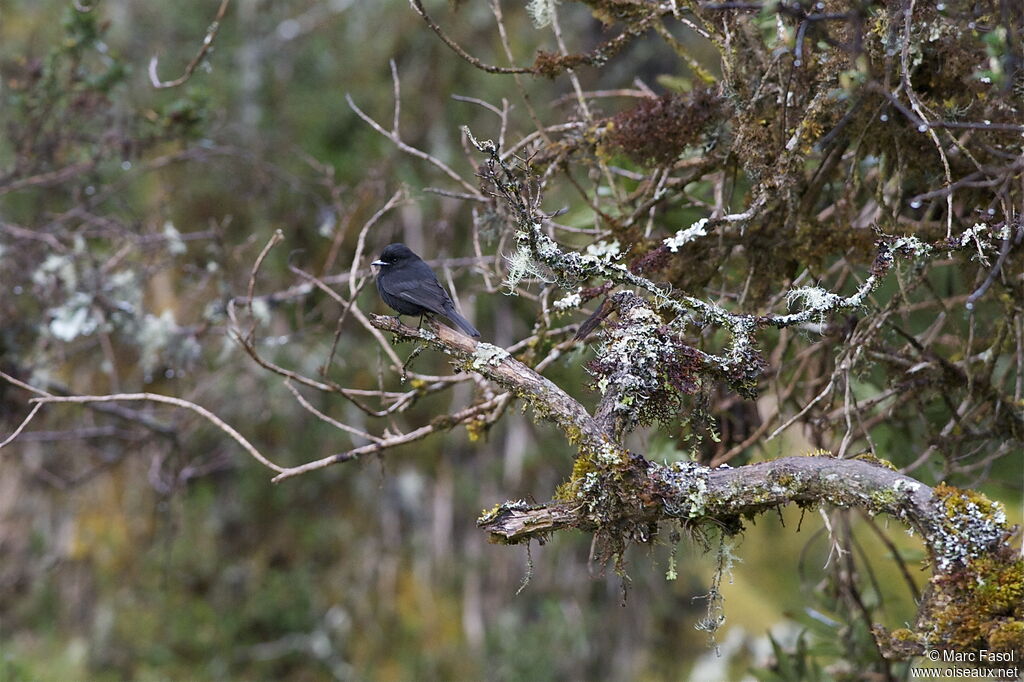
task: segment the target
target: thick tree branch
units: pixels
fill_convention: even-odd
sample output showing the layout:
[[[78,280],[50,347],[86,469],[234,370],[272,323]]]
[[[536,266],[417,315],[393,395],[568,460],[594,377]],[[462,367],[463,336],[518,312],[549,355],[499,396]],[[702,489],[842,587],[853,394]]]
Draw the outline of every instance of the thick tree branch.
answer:
[[[402,338],[417,339],[453,358],[461,369],[475,372],[497,383],[528,403],[544,417],[553,421],[562,429],[570,441],[588,445],[592,448],[606,448],[610,446],[609,440],[581,404],[552,382],[512,356],[504,349],[485,342],[479,342],[445,326],[426,319],[420,328],[408,327],[392,316],[370,315],[370,322],[376,328],[393,333]]]
[[[1004,508],[979,494],[942,485],[931,488],[878,462],[817,456],[783,458],[737,468],[722,467],[713,469],[686,462],[663,467],[634,454],[624,466],[603,466],[596,459],[590,469],[574,466],[574,478],[560,489],[561,500],[534,506],[520,501],[499,505],[477,520],[495,543],[516,544],[536,539],[543,542],[554,531],[568,527],[596,534],[604,558],[619,556],[629,542],[648,542],[658,531],[659,522],[676,521],[688,528],[712,524],[728,536],[743,531],[743,520],[793,502],[804,508],[826,505],[842,508],[860,507],[870,514],[892,515],[921,536],[934,568],[929,589],[921,601],[915,628],[890,633],[879,624],[872,627],[879,648],[893,659],[916,655],[940,642],[965,646],[987,636],[965,625],[960,614],[978,611],[983,622],[999,623],[1005,615],[1002,607],[992,605],[979,584],[1008,584],[1020,574],[1022,561],[1009,542],[1016,529],[1008,527]]]
[[[929,544],[942,544],[942,512],[935,499],[933,489],[887,467],[864,460],[841,460],[829,457],[787,457],[737,468],[723,467],[713,469],[687,463],[664,466],[634,456],[631,468],[637,488],[635,495],[643,502],[634,521],[643,523],[682,518],[693,524],[705,521],[731,524],[739,517],[754,515],[787,504],[826,504],[843,507],[859,506],[872,513],[886,513],[895,516],[922,533]],[[516,502],[504,505],[477,521],[481,528],[508,543],[521,542],[566,526],[594,532],[606,521],[600,506],[579,491],[577,501],[528,506]]]

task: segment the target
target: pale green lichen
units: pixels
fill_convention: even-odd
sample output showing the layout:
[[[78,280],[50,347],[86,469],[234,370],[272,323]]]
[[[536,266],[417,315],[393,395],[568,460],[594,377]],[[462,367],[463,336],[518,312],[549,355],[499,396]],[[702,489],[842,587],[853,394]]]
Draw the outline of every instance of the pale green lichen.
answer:
[[[577,292],[568,295],[558,300],[554,301],[552,305],[556,310],[563,311],[578,307],[583,302],[578,288]]]
[[[672,253],[676,253],[681,247],[702,237],[707,236],[706,226],[709,222],[707,218],[703,218],[693,223],[689,228],[676,231],[674,236],[663,240],[663,244],[668,247]]]
[[[915,257],[925,257],[931,254],[933,251],[932,247],[915,236],[903,236],[894,239],[890,247],[892,251],[898,251],[909,254]]]
[[[844,300],[841,296],[819,287],[802,287],[789,291],[786,295],[787,306],[792,307],[795,303],[800,302],[804,309],[823,312],[839,306]]]
[[[82,292],[75,292],[61,305],[51,309],[49,313],[52,318],[48,326],[48,331],[53,337],[62,341],[69,342],[79,337],[88,336],[95,332],[100,324],[100,317],[94,313],[92,306],[92,297]]]
[[[541,271],[534,260],[529,246],[524,243],[520,243],[515,252],[510,256],[505,256],[506,266],[508,270],[504,284],[508,295],[514,294],[516,288],[523,279],[529,277],[539,279],[546,283],[552,283],[551,278]]]
[[[502,363],[505,359],[509,357],[509,353],[504,349],[494,345],[485,342],[481,342],[477,344],[472,357],[472,368],[476,370],[482,369],[486,366],[496,366]]]
[[[138,322],[137,342],[140,350],[140,363],[147,381],[153,380],[152,373],[161,366],[165,366],[168,377],[179,370],[175,368],[189,367],[199,359],[202,349],[199,343],[186,327],[179,325],[172,311],[166,309],[161,315],[145,314]]]
[[[666,513],[674,518],[698,518],[706,515],[709,498],[709,490],[708,481],[711,469],[692,462],[674,462],[670,467],[658,467],[656,470],[658,479],[670,490],[685,491],[685,494],[672,498],[666,497],[663,502]]]
[[[264,325],[269,324],[271,315],[270,314],[270,308],[266,300],[259,298],[254,298],[251,302],[251,307],[252,315],[258,323]]]
[[[526,10],[535,28],[539,29],[544,28],[550,25],[555,11],[556,0],[529,0],[526,7]]]
[[[74,254],[49,254],[32,274],[32,280],[35,285],[45,287],[60,285],[69,290],[75,289],[78,284],[78,275],[76,270]]]
[[[940,501],[946,513],[942,523],[930,529],[930,543],[935,551],[937,564],[940,570],[945,571],[956,565],[962,565],[987,553],[1002,542],[1008,532],[1006,511],[1001,503],[992,501],[980,493],[958,489],[941,483],[934,490],[935,497]]]
[[[610,443],[604,443],[596,453],[597,460],[606,465],[616,465],[624,463],[624,451]]]
[[[893,482],[892,488],[897,492],[908,492],[912,493],[921,488],[922,484],[918,482],[905,479],[898,479]]]
[[[166,242],[169,253],[176,255],[180,255],[187,252],[187,246],[182,239],[181,234],[176,228],[171,221],[165,221],[163,228],[163,236]]]
[[[610,242],[603,240],[596,243],[586,246],[586,256],[584,256],[584,260],[594,259],[601,262],[610,263],[618,259],[621,254],[621,247],[618,240]]]

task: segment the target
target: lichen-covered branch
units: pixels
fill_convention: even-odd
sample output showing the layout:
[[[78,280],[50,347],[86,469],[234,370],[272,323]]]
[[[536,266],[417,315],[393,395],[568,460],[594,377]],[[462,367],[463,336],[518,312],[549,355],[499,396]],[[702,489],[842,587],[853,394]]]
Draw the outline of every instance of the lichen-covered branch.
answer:
[[[492,541],[504,544],[515,544],[534,539],[543,540],[548,534],[564,528],[575,527],[578,519],[577,511],[579,506],[571,503],[554,503],[543,505],[532,505],[522,500],[498,505],[483,514],[478,521],[478,526],[489,533]]]
[[[531,406],[543,417],[556,423],[571,441],[598,448],[605,446],[608,440],[581,404],[548,379],[514,358],[504,349],[485,342],[480,342],[442,325],[426,320],[420,328],[409,327],[392,317],[371,314],[370,320],[375,328],[393,333],[402,338],[417,339],[450,356],[461,369],[475,372],[497,383]]]
[[[880,236],[872,270],[853,294],[845,297],[818,287],[793,288],[783,298],[790,306],[799,305],[801,310],[783,315],[759,315],[730,311],[717,304],[675,292],[647,278],[623,262],[619,243],[598,242],[583,253],[564,248],[543,230],[547,218],[540,210],[540,189],[530,185],[529,168],[515,169],[491,140],[479,140],[465,127],[464,132],[474,147],[486,156],[481,176],[503,202],[515,225],[518,250],[510,260],[508,285],[513,291],[520,278],[531,273],[572,292],[554,304],[555,309],[568,310],[585,302],[580,287],[590,279],[603,280],[602,293],[617,285],[630,287],[644,295],[626,291],[610,294],[607,301],[619,314],[620,323],[606,325],[608,331],[591,369],[603,398],[595,416],[602,431],[617,439],[636,426],[658,419],[670,420],[679,413],[682,396],[696,391],[704,380],[725,380],[739,395],[752,396],[765,366],[755,336],[764,327],[784,328],[821,321],[842,311],[861,308],[901,257],[913,259],[933,257],[942,249],[950,251],[968,248],[982,236],[1001,236],[1008,229],[995,230],[980,222],[957,238],[930,245],[915,237]],[[684,333],[710,325],[726,328],[732,339],[719,355],[694,348],[684,342]],[[706,236],[707,218],[667,239],[643,260],[665,258],[685,244]]]
[[[1003,506],[979,494],[942,485],[932,488],[875,460],[839,459],[821,456],[787,457],[736,468],[709,468],[686,462],[664,467],[634,454],[624,467],[604,467],[595,462],[590,468],[576,466],[573,480],[559,491],[561,499],[540,506],[519,501],[496,506],[478,519],[478,524],[496,543],[513,544],[545,539],[556,530],[571,528],[596,534],[604,557],[618,556],[628,542],[649,542],[664,522],[679,522],[684,528],[712,525],[728,535],[741,532],[744,520],[791,503],[808,509],[823,506],[864,509],[870,515],[883,514],[895,517],[921,536],[933,566],[933,575],[914,628],[889,633],[879,625],[874,628],[881,647],[892,657],[919,655],[926,645],[954,642],[957,646],[1003,650],[1021,647],[1019,603],[1024,594],[1024,561],[1008,542],[1015,529],[1009,526]]]
[[[948,568],[953,561],[963,561],[1003,541],[1008,530],[1004,513],[990,518],[979,512],[976,518],[963,517],[964,526],[958,531],[947,526],[945,512],[933,489],[878,462],[858,459],[841,460],[825,456],[787,457],[736,468],[726,466],[713,469],[689,463],[663,466],[634,455],[630,465],[635,497],[642,502],[631,520],[614,516],[624,509],[607,506],[594,480],[604,474],[595,469],[575,484],[570,501],[530,507],[533,521],[521,527],[510,525],[500,518],[505,511],[523,512],[526,508],[518,502],[479,519],[481,529],[501,536],[503,542],[520,542],[565,526],[594,532],[615,522],[648,523],[680,518],[690,523],[712,521],[737,531],[741,520],[787,504],[861,507],[871,513],[887,513],[905,522],[923,535],[941,569]],[[576,515],[571,521],[566,515],[570,507]],[[959,533],[969,537],[960,537],[959,546],[954,540]],[[558,510],[546,515],[541,509]]]

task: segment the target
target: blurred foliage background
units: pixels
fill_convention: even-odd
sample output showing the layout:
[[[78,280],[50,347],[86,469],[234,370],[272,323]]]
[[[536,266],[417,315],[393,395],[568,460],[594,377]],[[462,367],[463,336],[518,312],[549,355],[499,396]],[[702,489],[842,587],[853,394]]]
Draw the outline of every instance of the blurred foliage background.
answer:
[[[830,581],[830,542],[817,515],[787,509],[750,527],[724,589],[727,623],[713,644],[697,629],[715,564],[699,543],[667,537],[626,557],[627,578],[589,561],[590,538],[563,533],[531,551],[490,545],[472,523],[479,511],[505,499],[546,499],[571,470],[571,450],[559,433],[515,409],[484,434],[454,430],[377,457],[324,469],[273,486],[268,473],[207,422],[172,407],[49,406],[0,457],[0,680],[317,679],[446,680],[853,678],[873,650],[865,622],[850,618]],[[429,259],[469,256],[470,205],[423,189],[444,184],[439,172],[372,131],[345,103],[345,94],[381,123],[392,120],[391,59],[402,84],[401,138],[469,175],[458,127],[467,124],[481,137],[498,137],[495,114],[453,95],[514,104],[512,120],[522,135],[532,127],[510,76],[485,75],[452,54],[403,0],[239,0],[229,9],[210,55],[186,84],[169,90],[152,89],[146,70],[155,55],[161,79],[175,78],[198,48],[218,2],[6,0],[0,7],[0,228],[0,369],[58,395],[145,391],[185,397],[213,410],[281,464],[296,464],[349,448],[349,439],[302,409],[279,381],[257,367],[225,332],[226,303],[245,294],[252,262],[275,229],[287,238],[260,271],[260,292],[284,291],[300,282],[289,265],[326,277],[348,270],[359,227],[398,189],[408,197],[370,232],[368,251],[402,240]],[[270,302],[262,316],[261,350],[276,362],[313,376],[328,357],[339,306],[314,293]],[[862,595],[871,614],[893,628],[913,617],[913,601],[890,553],[919,560],[920,546],[900,530],[883,534],[850,511],[835,532],[856,534],[858,571],[872,577]],[[587,89],[634,88],[637,77],[659,90],[688,87],[694,73],[659,40],[640,40],[601,69],[580,70]],[[472,267],[450,267],[464,309],[489,341],[506,346],[528,334],[535,314],[532,301],[476,291]],[[342,333],[332,377],[347,385],[400,387],[367,333],[349,324]],[[490,9],[480,1],[429,8],[482,62],[506,64]],[[1020,515],[1020,457],[1013,455],[952,483],[978,486]],[[522,64],[556,45],[518,3],[504,3],[506,29]],[[546,123],[572,118],[569,80],[523,76],[523,86]],[[566,5],[561,28],[579,50],[592,48],[608,35],[584,7]],[[425,399],[400,419],[406,429],[467,404],[468,386]],[[912,461],[923,447],[920,434],[879,425],[880,456]],[[583,348],[567,354],[547,375],[587,401]],[[27,414],[26,392],[0,382],[0,423],[5,438]],[[670,438],[651,430],[634,445],[653,459],[683,458]],[[793,435],[743,457],[809,453],[822,443]],[[552,185],[545,204],[573,206],[566,221],[580,220],[573,189]],[[680,30],[710,74],[721,72],[713,50]],[[426,353],[415,361],[417,372],[446,374],[444,359]],[[358,423],[361,417],[323,398],[316,406]],[[370,286],[358,298],[363,309],[384,312]],[[691,205],[672,214],[679,225],[703,216]],[[949,473],[938,466],[921,477],[931,485]]]

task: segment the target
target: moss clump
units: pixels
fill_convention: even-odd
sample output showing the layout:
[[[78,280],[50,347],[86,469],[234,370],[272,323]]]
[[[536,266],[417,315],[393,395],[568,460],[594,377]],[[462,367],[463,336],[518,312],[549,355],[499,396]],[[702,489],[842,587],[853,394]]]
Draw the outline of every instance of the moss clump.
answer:
[[[886,468],[893,471],[897,471],[897,468],[890,462],[888,460],[882,459],[869,452],[864,452],[853,457],[853,459],[868,462],[872,464]]]
[[[941,483],[934,488],[936,497],[941,500],[950,518],[954,518],[969,513],[979,512],[990,517],[999,515],[1006,519],[1001,505],[992,501],[983,494],[970,490],[964,490]]]
[[[881,625],[873,627],[873,633],[887,658],[902,659],[922,655],[927,649],[948,648],[963,652],[980,652],[1010,653],[1014,661],[1020,661],[1024,655],[1024,561],[1008,546],[970,561],[963,567],[949,573],[939,573],[933,578],[915,630],[903,628],[888,632]],[[985,658],[977,657],[978,662],[984,663]]]
[[[569,479],[558,486],[554,494],[554,499],[558,501],[571,501],[577,499],[580,489],[581,482],[585,479],[588,474],[595,473],[600,469],[593,459],[581,452],[574,461],[572,472]]]
[[[924,638],[921,634],[905,628],[896,629],[890,633],[883,626],[876,624],[871,630],[885,658],[893,660],[903,660],[922,655],[925,649]]]
[[[696,394],[701,386],[701,374],[706,368],[699,351],[688,345],[680,331],[664,323],[652,304],[631,292],[618,292],[609,299],[619,312],[620,321],[605,324],[605,338],[595,358],[587,364],[587,370],[594,378],[592,386],[603,394],[611,392],[619,397],[614,411],[621,430],[629,430],[636,424],[646,425],[656,421],[672,423],[683,409],[683,396]]]
[[[793,475],[786,473],[781,473],[777,475],[772,477],[772,481],[777,484],[784,487],[789,488],[797,479]]]
[[[938,641],[961,650],[1013,651],[1017,661],[1024,655],[1024,560],[1017,558],[1008,546],[1000,551],[971,560],[961,569],[948,574],[938,574],[932,581],[933,593],[927,613],[928,628],[935,636],[929,641]]]
[[[633,108],[617,115],[610,120],[604,141],[608,148],[621,151],[638,164],[662,164],[674,161],[686,148],[699,142],[706,128],[712,123],[723,119],[723,113],[726,109],[726,100],[708,89],[698,89],[686,94],[667,94],[660,97],[645,99]]]
[[[486,419],[482,418],[475,418],[465,423],[465,426],[468,438],[470,442],[478,442],[485,436],[490,426]]]
[[[999,624],[991,630],[988,636],[988,641],[994,651],[1013,651],[1017,652],[1017,656],[1015,660],[1020,660],[1019,657],[1024,639],[1024,621],[1017,619],[1005,621]]]
[[[926,648],[947,647],[964,652],[1012,652],[1015,660],[1024,658],[1024,560],[1007,541],[1011,532],[1002,506],[979,493],[941,484],[933,490],[943,519],[927,531],[937,567],[914,630],[897,630],[887,634],[881,626],[875,629],[876,639],[889,656],[904,657],[918,655]]]
[[[890,635],[894,640],[905,642],[917,642],[918,636],[910,630],[905,628],[901,628],[893,631]]]
[[[477,521],[478,525],[486,522],[495,518],[502,509],[502,503],[497,503],[491,509],[482,509]]]
[[[882,489],[871,492],[869,509],[872,513],[887,512],[898,503],[903,494],[900,490],[893,488]]]

